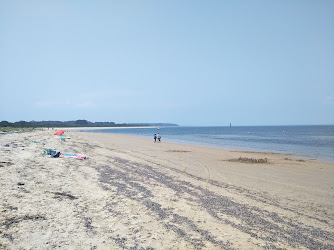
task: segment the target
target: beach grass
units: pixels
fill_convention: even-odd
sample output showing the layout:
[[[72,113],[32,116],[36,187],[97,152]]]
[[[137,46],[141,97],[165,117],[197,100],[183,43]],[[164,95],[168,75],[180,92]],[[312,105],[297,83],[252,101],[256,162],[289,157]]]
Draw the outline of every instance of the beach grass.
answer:
[[[12,133],[27,132],[32,131],[36,128],[32,128],[18,127],[0,127],[0,132],[5,133]]]
[[[244,157],[240,157],[237,159],[231,159],[227,161],[234,162],[239,162],[244,163],[255,164],[259,163],[263,164],[264,163],[268,163],[268,159],[266,158],[262,159],[261,157],[261,159],[257,159]]]

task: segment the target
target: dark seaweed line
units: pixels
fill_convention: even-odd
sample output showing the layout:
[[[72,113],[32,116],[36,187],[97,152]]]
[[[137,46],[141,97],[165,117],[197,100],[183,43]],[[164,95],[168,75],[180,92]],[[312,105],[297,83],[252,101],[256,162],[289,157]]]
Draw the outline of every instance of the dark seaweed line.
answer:
[[[133,181],[133,178],[128,175],[122,171],[116,170],[111,168],[107,166],[103,166],[98,168],[101,174],[100,182],[106,183],[113,186],[117,188],[117,195],[123,195],[128,198],[135,201],[140,203],[146,207],[148,211],[154,212],[158,216],[160,221],[170,218],[174,218],[180,216],[172,212],[173,208],[161,208],[161,205],[157,203],[150,200],[153,196],[150,190],[147,189],[143,186]],[[193,239],[190,235],[173,223],[171,223],[171,219],[169,219],[169,223],[165,222],[161,224],[167,229],[174,231],[179,237],[183,238],[192,245],[196,248],[204,246],[202,242],[197,239]],[[195,228],[195,232],[199,233],[203,239],[206,239],[212,243],[220,246],[225,249],[230,249],[230,244],[215,239],[208,231],[202,230]],[[190,224],[191,228],[194,228],[194,223]]]
[[[23,221],[30,220],[36,221],[39,220],[45,220],[47,219],[43,216],[39,215],[26,215],[24,216],[15,217],[7,219],[6,219],[4,223],[3,224],[7,230],[8,229],[14,224],[17,224]]]
[[[239,193],[237,194],[243,193],[245,197],[251,198],[253,200],[273,206],[281,209],[287,211],[292,212],[300,216],[302,216],[306,217],[310,219],[316,220],[322,223],[328,224],[329,222],[328,220],[322,219],[302,213],[298,211],[281,205],[270,197],[266,196],[263,196],[263,194],[258,192],[252,192],[249,190],[233,185],[213,180],[208,180],[204,178],[196,176],[178,169],[171,167],[170,167],[163,165],[150,162],[151,163],[166,169],[166,168],[176,172],[176,173],[183,174],[193,179],[194,179],[205,182],[217,187],[224,188],[230,190],[235,190],[235,193]]]
[[[310,227],[304,228],[302,224],[297,225],[288,221],[286,223],[284,219],[289,219],[287,218],[281,218],[275,213],[271,213],[265,210],[261,211],[261,210],[253,206],[253,210],[268,215],[272,221],[281,223],[283,222],[290,227],[293,227],[299,230],[302,228],[304,233],[310,234],[314,237],[318,237],[327,240],[333,241],[333,237],[332,237],[330,232],[324,231],[318,228]],[[240,190],[241,188],[223,183],[216,181],[211,180],[210,184],[220,187],[224,187],[230,189],[234,189],[238,191],[244,192],[245,196],[247,196],[253,199],[257,199],[258,201],[272,205],[308,218],[317,220],[323,223],[328,223],[328,221],[319,219],[318,218],[306,215],[292,209],[280,206],[277,202],[271,200],[267,203],[268,197],[263,197],[259,194],[251,194],[249,190]],[[305,235],[297,234],[293,234],[293,230],[281,230],[281,232],[272,232],[273,236],[278,236],[284,241],[289,238],[287,242],[292,246],[296,246],[293,242],[301,244],[305,246],[310,245],[316,245],[324,247],[334,247],[331,245],[327,245],[317,242]],[[141,164],[134,162],[128,161],[121,158],[116,158],[106,157],[118,162],[123,163],[119,167],[124,169],[126,171],[133,170],[135,169],[130,166],[134,165],[137,167],[142,167],[142,165],[146,169],[154,170],[148,165]],[[168,168],[176,172],[181,173],[196,179],[207,182],[207,180],[202,178],[197,177],[174,168],[163,166],[164,168]],[[190,188],[185,187],[186,190],[181,191],[176,191],[178,195],[183,192],[190,193],[195,196],[197,192],[193,192]],[[275,239],[274,237],[257,237],[264,240]],[[287,237],[283,232],[294,235],[291,238]],[[130,196],[135,196],[135,192],[129,192]],[[299,236],[302,240],[295,239],[295,236]],[[254,233],[249,233],[251,236],[255,236]],[[161,166],[160,164],[153,163],[154,165]],[[252,232],[245,228],[244,230],[248,232]],[[225,221],[225,223],[232,224],[231,222]],[[235,225],[235,228],[240,227],[240,225]],[[139,176],[144,176],[140,172]],[[130,165],[126,168],[125,165]],[[202,187],[197,187],[200,189]],[[257,198],[260,196],[262,198]]]
[[[276,222],[279,222],[288,226],[298,228],[297,232],[298,232],[302,229],[304,229],[303,232],[307,234],[310,234],[317,237],[322,236],[323,239],[332,241],[333,239],[331,233],[322,230],[318,228],[316,228],[311,227],[305,228],[301,227],[306,225],[299,224],[299,225],[291,223],[289,219],[285,218],[289,221],[286,222],[280,217],[275,213],[271,213],[267,211],[263,210],[263,211],[256,207],[249,207],[249,209],[254,210],[261,213],[262,214],[268,214],[270,219]],[[203,191],[205,192],[209,192],[209,194],[202,196],[205,197],[211,197],[215,195],[215,194],[206,190]],[[211,203],[207,200],[205,200],[202,203],[204,206]],[[221,204],[219,204],[216,209],[218,211],[222,208]],[[302,235],[299,235],[298,239],[299,238],[306,238]],[[193,186],[192,185],[191,183],[187,183],[188,187],[189,185]],[[255,215],[253,213],[250,218]],[[267,237],[262,239],[267,240]],[[224,211],[225,214],[228,211]],[[230,213],[231,216],[234,213]],[[228,220],[224,222],[228,223]],[[268,225],[264,226],[267,228]],[[200,186],[199,188],[203,190]],[[248,230],[243,230],[246,231],[250,231]]]
[[[199,204],[209,212],[212,216],[217,217],[217,211],[230,215],[240,220],[243,220],[245,225],[235,225],[233,222],[223,221],[243,231],[253,237],[265,240],[272,239],[272,241],[277,241],[276,238],[277,237],[293,246],[297,243],[301,244],[307,247],[324,247],[325,245],[310,238],[306,235],[310,234],[314,237],[332,241],[333,239],[330,232],[324,231],[318,228],[305,228],[299,225],[284,220],[284,218],[280,218],[277,214],[257,209],[255,210],[262,212],[263,215],[267,215],[271,221],[283,223],[291,229],[283,230],[278,226],[264,219],[253,211],[252,207],[247,206],[233,202],[226,197],[219,196],[200,187],[195,186],[188,182],[174,180],[170,177],[155,170],[150,166],[132,162],[119,158],[115,158],[114,161],[118,167],[131,174],[139,176],[143,180],[153,179],[159,183],[163,184],[172,189],[178,194],[183,193],[187,193],[197,197]],[[257,236],[256,234],[252,233],[254,227],[255,227],[264,232],[271,234],[270,236],[264,237]],[[208,204],[215,204],[213,200],[209,200],[204,197],[213,197],[217,200],[222,199],[218,204],[218,206],[213,206],[216,211],[205,206]],[[198,192],[191,191],[193,189],[202,192],[202,195],[198,195]],[[234,210],[243,211],[238,213],[233,212]],[[267,230],[269,225],[270,231]],[[303,234],[298,232],[303,232]]]

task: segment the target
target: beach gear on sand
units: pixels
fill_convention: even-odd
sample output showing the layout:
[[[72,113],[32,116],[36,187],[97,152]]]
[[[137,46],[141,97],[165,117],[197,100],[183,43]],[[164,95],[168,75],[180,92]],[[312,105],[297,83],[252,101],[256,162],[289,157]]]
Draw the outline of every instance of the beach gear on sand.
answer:
[[[40,141],[31,141],[28,143],[43,143]]]
[[[56,152],[58,153],[52,153],[51,156],[53,158],[58,158],[60,156],[60,152]]]
[[[83,160],[86,159],[86,156],[81,155],[77,155],[75,158],[75,159],[79,159]]]
[[[51,153],[56,153],[56,151],[51,149],[45,148],[43,148],[44,154],[49,155],[53,154]]]
[[[47,149],[45,148],[44,149],[43,148],[44,154],[49,155],[51,154],[51,149]]]
[[[65,141],[65,139],[70,139],[70,137],[58,137],[63,141]]]
[[[87,158],[85,157],[87,156],[74,154],[69,154],[58,152],[55,150],[44,148],[43,151],[44,149],[44,154],[49,155],[51,155],[52,158],[59,158],[57,157],[64,158],[72,158],[79,159],[83,160]]]
[[[64,132],[64,130],[60,130],[56,131],[57,132],[53,135],[62,135]]]
[[[78,155],[76,154],[65,154],[61,153],[60,157],[65,158],[74,158]]]

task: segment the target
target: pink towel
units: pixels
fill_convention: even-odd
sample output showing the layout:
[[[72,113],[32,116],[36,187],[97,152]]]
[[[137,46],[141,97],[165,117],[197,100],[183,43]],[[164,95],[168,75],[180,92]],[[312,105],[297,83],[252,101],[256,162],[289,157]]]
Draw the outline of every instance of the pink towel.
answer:
[[[77,155],[75,158],[75,159],[79,159],[83,160],[86,159],[86,156],[81,155]]]

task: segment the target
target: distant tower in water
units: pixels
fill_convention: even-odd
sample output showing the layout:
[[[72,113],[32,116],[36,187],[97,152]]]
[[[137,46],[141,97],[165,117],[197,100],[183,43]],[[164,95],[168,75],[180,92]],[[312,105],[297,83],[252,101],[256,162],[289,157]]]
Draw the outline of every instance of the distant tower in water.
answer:
[[[230,126],[231,128],[231,124],[230,122]]]

